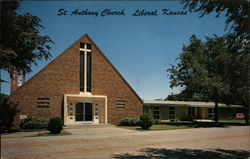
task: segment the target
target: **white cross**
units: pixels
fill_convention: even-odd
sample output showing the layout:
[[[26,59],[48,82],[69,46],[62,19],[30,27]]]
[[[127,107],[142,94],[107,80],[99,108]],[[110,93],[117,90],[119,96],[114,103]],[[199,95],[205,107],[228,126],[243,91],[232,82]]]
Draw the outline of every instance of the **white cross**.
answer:
[[[87,92],[87,52],[91,52],[91,49],[87,49],[87,44],[84,44],[84,48],[79,48],[81,49],[79,50],[84,52],[84,92]]]
[[[87,44],[84,44],[84,48],[80,48],[80,51],[84,51],[84,53],[88,52],[92,52],[91,51],[90,49],[87,49]]]

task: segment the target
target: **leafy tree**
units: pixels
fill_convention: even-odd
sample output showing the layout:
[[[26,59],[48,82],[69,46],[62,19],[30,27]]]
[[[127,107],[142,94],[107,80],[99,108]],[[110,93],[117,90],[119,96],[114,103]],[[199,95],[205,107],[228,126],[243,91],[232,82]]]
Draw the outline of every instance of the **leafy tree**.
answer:
[[[19,1],[12,1],[2,0],[1,3],[1,32],[0,55],[0,69],[7,71],[11,74],[14,70],[20,73],[25,74],[31,71],[31,65],[33,64],[37,65],[37,60],[48,59],[52,56],[49,51],[51,48],[49,44],[53,43],[51,39],[47,36],[40,36],[40,30],[45,28],[40,24],[41,20],[36,16],[26,13],[22,15],[17,14],[16,10],[18,9],[19,5]]]
[[[18,105],[12,102],[8,102],[8,96],[3,94],[0,94],[0,130],[2,131],[6,130],[9,131],[13,125],[14,119],[16,114],[19,112],[17,108]]]
[[[244,113],[245,113],[246,124],[249,124],[249,100],[250,70],[249,66],[250,60],[250,49],[249,18],[250,13],[249,6],[249,0],[227,1],[200,0],[199,0],[182,0],[181,3],[185,6],[183,7],[187,9],[191,12],[196,12],[200,13],[200,17],[204,17],[204,16],[212,13],[216,13],[216,18],[224,14],[226,18],[225,25],[225,30],[229,30],[223,37],[226,41],[228,49],[227,51],[228,55],[227,54],[228,59],[231,63],[227,65],[228,72],[227,77],[227,82],[229,83],[230,87],[227,97],[222,99],[226,103],[231,102],[231,103],[244,105],[245,109]]]
[[[179,62],[176,66],[172,65],[170,69],[168,69],[170,80],[170,87],[181,87],[183,90],[182,94],[188,95],[191,99],[199,97],[199,100],[206,101],[211,101],[215,102],[215,122],[218,123],[218,104],[225,97],[229,90],[229,86],[225,75],[228,70],[226,69],[228,65],[226,55],[227,57],[227,47],[225,39],[216,37],[212,38],[206,37],[206,42],[203,42],[194,35],[190,37],[190,44],[187,46],[183,46],[183,51],[179,58]]]
[[[191,12],[196,12],[200,13],[200,17],[202,17],[211,13],[216,13],[215,17],[219,17],[222,13],[227,18],[225,23],[226,25],[225,30],[229,30],[226,36],[231,42],[231,44],[235,43],[239,43],[248,47],[249,50],[249,33],[248,29],[249,25],[249,9],[248,4],[249,6],[249,1],[247,0],[228,1],[224,0],[222,1],[206,0],[183,0],[180,2],[184,5],[184,9],[188,9]]]

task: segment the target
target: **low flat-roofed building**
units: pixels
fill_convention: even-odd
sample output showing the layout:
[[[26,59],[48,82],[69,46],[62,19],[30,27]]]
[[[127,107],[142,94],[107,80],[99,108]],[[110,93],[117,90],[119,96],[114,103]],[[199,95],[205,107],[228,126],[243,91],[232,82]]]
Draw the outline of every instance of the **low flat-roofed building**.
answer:
[[[211,102],[205,102],[183,101],[160,101],[148,100],[144,100],[144,113],[151,113],[155,119],[158,119],[163,121],[166,120],[181,120],[200,119],[214,119],[214,111],[215,103]],[[238,113],[242,113],[243,111],[243,106],[239,105],[229,105],[218,103],[219,109],[219,119],[231,119],[235,118],[237,112]]]

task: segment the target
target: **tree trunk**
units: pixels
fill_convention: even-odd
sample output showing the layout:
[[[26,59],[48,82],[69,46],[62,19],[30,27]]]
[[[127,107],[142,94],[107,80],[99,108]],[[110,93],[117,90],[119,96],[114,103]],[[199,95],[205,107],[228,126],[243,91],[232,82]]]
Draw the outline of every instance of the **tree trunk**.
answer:
[[[214,114],[215,112],[214,120],[216,124],[217,127],[218,125],[219,117],[218,113],[219,115],[218,107],[218,103],[219,102],[215,101],[215,105]]]
[[[244,105],[244,110],[243,114],[244,112],[245,124],[248,125],[249,125],[249,109],[248,105]]]

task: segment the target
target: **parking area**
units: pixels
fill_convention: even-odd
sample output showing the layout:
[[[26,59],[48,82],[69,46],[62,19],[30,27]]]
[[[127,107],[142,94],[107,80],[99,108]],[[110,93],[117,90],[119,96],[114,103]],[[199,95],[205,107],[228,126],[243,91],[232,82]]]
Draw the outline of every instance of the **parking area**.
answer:
[[[53,159],[60,158],[69,158],[71,159],[80,158],[151,158],[155,157],[162,158],[170,158],[174,156],[180,158],[189,156],[189,158],[202,158],[204,155],[204,159],[208,156],[224,159],[229,157],[234,158],[238,157],[247,158],[249,155],[250,142],[249,133],[249,126],[238,126],[227,128],[205,128],[187,129],[173,130],[151,131],[140,131],[124,129],[111,126],[106,127],[93,127],[71,128],[66,130],[72,133],[71,135],[60,136],[28,137],[33,133],[22,132],[6,135],[2,135],[1,142],[1,154],[4,159],[10,158],[23,159],[40,159],[49,158]]]

